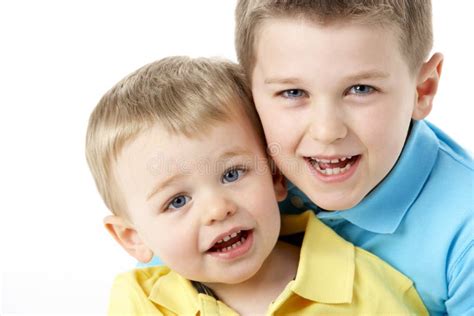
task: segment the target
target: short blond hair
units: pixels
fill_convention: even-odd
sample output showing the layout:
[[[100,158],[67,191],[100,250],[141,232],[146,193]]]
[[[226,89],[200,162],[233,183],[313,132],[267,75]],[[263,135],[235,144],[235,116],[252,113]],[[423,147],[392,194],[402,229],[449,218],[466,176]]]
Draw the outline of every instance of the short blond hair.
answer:
[[[238,59],[249,77],[251,76],[256,60],[255,50],[258,31],[260,26],[265,20],[273,18],[288,18],[303,19],[324,25],[334,22],[343,21],[355,21],[361,23],[395,26],[398,33],[400,49],[410,68],[414,73],[420,67],[427,57],[432,47],[432,12],[430,0],[345,0],[341,1],[329,0],[239,0],[236,7],[235,17],[236,17],[235,43]]]
[[[108,208],[115,214],[126,216],[124,201],[113,174],[112,167],[124,146],[145,130],[158,123],[169,132],[193,137],[193,135],[206,133],[215,123],[233,119],[237,112],[247,116],[264,146],[264,136],[260,121],[254,107],[250,90],[240,66],[227,60],[212,58],[193,58],[177,56],[165,58],[144,66],[127,76],[110,89],[101,99],[90,116],[86,139],[86,158],[100,194]]]

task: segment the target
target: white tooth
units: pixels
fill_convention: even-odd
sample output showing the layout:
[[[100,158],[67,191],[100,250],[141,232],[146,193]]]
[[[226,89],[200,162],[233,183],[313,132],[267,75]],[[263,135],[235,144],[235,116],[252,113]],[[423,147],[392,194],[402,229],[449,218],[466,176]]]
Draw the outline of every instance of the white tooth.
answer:
[[[241,240],[242,243],[244,243],[246,239],[245,237],[242,237]]]
[[[226,249],[228,250],[226,251],[229,251],[233,248],[230,246],[229,245]]]
[[[347,159],[351,159],[352,157],[353,156],[348,156]]]
[[[330,163],[331,161],[327,159],[321,159],[320,162],[325,163]]]
[[[331,163],[338,163],[339,161],[339,159],[333,159],[332,158]]]
[[[237,246],[235,242],[233,245],[232,243],[232,248],[236,248]]]
[[[222,243],[223,241],[224,240],[221,240],[217,241],[217,243]]]
[[[334,175],[336,175],[340,173],[341,172],[341,168],[338,167],[331,170],[334,170],[332,171]]]
[[[229,238],[231,237],[227,236],[222,239],[226,242],[227,242],[227,241],[231,239]]]
[[[229,236],[232,238],[236,237],[237,235],[237,233],[233,233]]]
[[[346,157],[343,157],[339,160],[344,161],[346,160]]]
[[[239,241],[235,243],[235,245],[240,246],[242,244],[241,241]]]
[[[332,175],[333,173],[333,169],[328,168],[327,170],[326,168],[326,175]]]

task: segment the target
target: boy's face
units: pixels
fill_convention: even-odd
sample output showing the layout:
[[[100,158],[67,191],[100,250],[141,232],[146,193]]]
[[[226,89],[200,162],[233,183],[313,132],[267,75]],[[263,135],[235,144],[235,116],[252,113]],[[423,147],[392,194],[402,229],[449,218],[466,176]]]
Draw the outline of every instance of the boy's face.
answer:
[[[218,123],[205,135],[191,139],[184,136],[170,134],[158,125],[143,133],[125,147],[118,160],[115,169],[117,181],[125,199],[130,220],[140,239],[172,269],[189,279],[209,283],[237,283],[248,279],[256,273],[272,250],[279,236],[280,220],[277,199],[284,199],[286,192],[282,182],[273,183],[272,174],[268,167],[265,153],[251,124],[241,116],[227,123]]]
[[[252,76],[252,88],[256,104],[274,160],[284,175],[304,192],[314,203],[327,210],[343,210],[355,206],[388,174],[396,162],[402,150],[416,103],[416,77],[410,73],[407,63],[401,54],[395,32],[391,29],[374,26],[336,23],[323,26],[299,20],[275,19],[263,22],[256,45],[256,63]]]

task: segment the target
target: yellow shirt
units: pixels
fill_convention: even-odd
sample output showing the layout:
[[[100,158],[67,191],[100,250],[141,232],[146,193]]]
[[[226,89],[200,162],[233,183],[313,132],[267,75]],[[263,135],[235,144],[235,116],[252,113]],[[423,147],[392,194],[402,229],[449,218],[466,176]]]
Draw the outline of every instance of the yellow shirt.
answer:
[[[409,279],[374,255],[347,242],[318,220],[310,210],[300,215],[288,215],[283,217],[281,235],[291,235],[305,231],[296,278],[290,282],[279,296],[268,308],[267,315],[286,315],[290,314],[305,315],[428,315],[427,311]],[[119,275],[116,279],[112,288],[109,310],[109,315],[197,315],[238,315],[221,301],[197,291],[190,282],[166,267],[159,266],[135,270]]]

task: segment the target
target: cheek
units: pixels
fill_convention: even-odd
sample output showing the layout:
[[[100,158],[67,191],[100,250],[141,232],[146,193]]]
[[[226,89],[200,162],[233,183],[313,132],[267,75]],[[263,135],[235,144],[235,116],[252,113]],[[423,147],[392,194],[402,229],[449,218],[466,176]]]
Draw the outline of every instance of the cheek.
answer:
[[[400,147],[400,143],[403,145],[411,118],[411,112],[404,98],[388,97],[379,102],[379,103],[367,108],[367,110],[363,111],[352,112],[354,120],[351,127],[355,133],[365,145],[367,147],[381,151],[385,151],[384,146],[388,149],[392,147]]]
[[[254,99],[256,108],[264,129],[267,141],[274,137],[274,134],[278,134],[278,126],[277,122],[282,124],[286,123],[281,118],[281,111],[278,111],[275,105],[269,97],[261,93],[255,89]]]
[[[287,152],[293,149],[297,146],[298,136],[299,131],[295,128],[298,127],[293,123],[294,121],[290,116],[292,115],[284,111],[272,110],[268,108],[258,110],[258,112],[264,129],[265,136],[270,153],[273,155],[277,153]]]
[[[155,256],[157,256],[168,265],[175,266],[186,259],[186,254],[193,254],[196,250],[196,245],[195,241],[197,237],[190,229],[183,229],[186,225],[178,225],[172,221],[149,221],[146,228],[146,244],[152,249]],[[173,229],[169,229],[169,227],[174,227]]]
[[[371,116],[373,119],[371,123],[360,127],[358,135],[366,148],[368,152],[369,163],[372,167],[372,170],[378,175],[375,177],[384,177],[392,168],[396,162],[401,152],[406,139],[407,134],[410,121],[410,118],[403,115],[399,112],[393,111],[389,113],[382,114],[378,113]]]
[[[259,179],[251,184],[247,185],[245,191],[239,193],[242,201],[245,201],[242,207],[252,214],[253,217],[264,222],[273,220],[276,216],[279,222],[279,213],[278,204],[276,201],[272,177],[269,173],[258,175]]]
[[[370,128],[364,128],[362,133],[359,134],[364,145],[368,149],[369,159],[378,161],[378,164],[392,163],[397,158],[405,139],[405,128],[399,124],[393,124],[393,122],[375,121],[370,126]]]
[[[253,215],[254,219],[258,222],[261,230],[266,241],[265,243],[267,247],[273,248],[274,244],[277,241],[280,229],[280,214],[279,210],[278,205],[274,197],[273,192],[269,192],[265,195],[269,198],[264,199],[262,194],[260,201],[256,201],[252,208],[253,208]],[[261,193],[265,194],[264,192]]]

